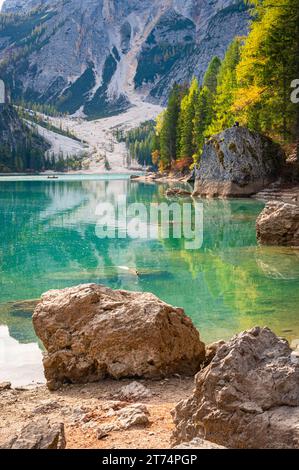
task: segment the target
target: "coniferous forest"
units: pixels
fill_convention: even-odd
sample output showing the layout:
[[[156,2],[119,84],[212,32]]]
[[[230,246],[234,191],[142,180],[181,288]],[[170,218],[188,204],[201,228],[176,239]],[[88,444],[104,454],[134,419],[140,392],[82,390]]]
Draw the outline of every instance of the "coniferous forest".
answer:
[[[213,135],[237,123],[267,135],[282,145],[295,144],[298,152],[299,121],[298,108],[291,98],[295,86],[294,79],[299,76],[299,0],[285,0],[281,2],[250,0],[252,7],[252,20],[248,37],[237,37],[230,45],[222,62],[217,56],[212,59],[204,77],[202,86],[195,77],[190,86],[174,84],[170,95],[167,108],[157,119],[156,132],[151,145],[155,147],[152,154],[153,163],[158,164],[160,171],[189,168],[194,163],[200,163],[204,142]]]

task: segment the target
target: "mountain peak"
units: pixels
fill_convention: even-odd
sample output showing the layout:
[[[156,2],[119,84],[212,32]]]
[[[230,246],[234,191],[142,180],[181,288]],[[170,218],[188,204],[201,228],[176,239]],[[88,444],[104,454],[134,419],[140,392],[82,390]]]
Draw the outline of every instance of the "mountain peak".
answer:
[[[84,0],[5,0],[4,12],[15,12],[26,11],[26,16],[17,18],[14,27],[2,26],[0,34],[0,72],[11,86],[13,98],[54,106],[61,111],[71,113],[79,111],[93,117],[99,117],[120,111],[134,104],[136,95],[152,102],[164,104],[170,88],[175,81],[188,82],[194,74],[201,80],[211,57],[216,55],[222,58],[234,36],[246,33],[249,16],[244,1],[226,0],[216,0],[212,2],[201,0]],[[1,67],[13,50],[17,61]],[[46,9],[51,3],[52,9]]]

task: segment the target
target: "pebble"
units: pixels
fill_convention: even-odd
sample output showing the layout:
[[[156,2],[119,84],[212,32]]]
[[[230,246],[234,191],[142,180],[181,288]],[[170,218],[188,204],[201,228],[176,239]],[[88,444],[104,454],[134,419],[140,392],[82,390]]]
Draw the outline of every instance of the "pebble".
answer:
[[[295,339],[291,342],[290,346],[292,350],[293,349],[294,350],[299,349],[299,339]]]
[[[98,427],[97,432],[97,437],[99,440],[109,436],[109,433],[113,431],[117,430],[117,426],[113,424],[106,424],[108,425],[103,425]]]
[[[294,364],[299,364],[299,350],[297,351],[293,351],[291,354],[291,362]]]

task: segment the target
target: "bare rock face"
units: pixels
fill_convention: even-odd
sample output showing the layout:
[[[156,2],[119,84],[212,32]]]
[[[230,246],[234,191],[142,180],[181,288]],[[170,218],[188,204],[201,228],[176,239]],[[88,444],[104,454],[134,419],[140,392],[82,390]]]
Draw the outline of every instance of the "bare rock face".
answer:
[[[232,127],[212,137],[205,145],[199,168],[196,171],[196,175],[194,195],[205,197],[237,197],[248,196],[256,193],[274,181],[278,176],[282,168],[284,159],[282,149],[271,140],[263,136],[256,132],[252,132],[248,129],[243,127]]]
[[[264,245],[291,246],[299,246],[299,205],[286,203],[278,201],[270,201],[258,218],[256,223],[257,233],[257,238],[260,243]]]
[[[13,96],[41,103],[53,104],[62,112],[73,113],[81,109],[90,117],[110,116],[128,108],[131,100],[131,92],[135,89],[150,100],[165,103],[174,82],[185,83],[196,73],[201,80],[209,63],[213,56],[223,57],[228,46],[236,35],[246,34],[250,17],[247,2],[231,0],[183,0],[68,0],[4,0],[3,11],[11,15],[10,22],[15,18],[14,27],[4,25],[1,31],[0,46],[0,61],[1,73],[11,84]],[[35,28],[42,25],[40,33],[36,35]],[[29,39],[35,33],[35,42]]]
[[[74,383],[94,382],[107,377],[115,378],[132,377],[159,378],[176,373],[187,374],[196,374],[205,358],[205,348],[191,320],[187,317],[182,309],[170,306],[151,294],[112,290],[100,285],[88,284],[62,290],[51,291],[43,295],[33,315],[33,321],[36,333],[42,340],[47,352],[44,358],[45,373],[49,389],[56,389],[65,382]]]
[[[54,424],[50,424],[49,419],[43,418],[38,421],[30,423],[22,429],[18,436],[16,436],[8,443],[1,448],[10,449],[64,449],[66,445],[64,430],[64,426],[62,423]]]
[[[299,448],[299,364],[291,359],[292,351],[286,341],[279,338],[267,328],[257,328],[241,333],[219,348],[212,362],[196,376],[194,394],[187,400],[179,403],[173,413],[176,429],[173,436],[175,445],[199,437],[230,448]]]

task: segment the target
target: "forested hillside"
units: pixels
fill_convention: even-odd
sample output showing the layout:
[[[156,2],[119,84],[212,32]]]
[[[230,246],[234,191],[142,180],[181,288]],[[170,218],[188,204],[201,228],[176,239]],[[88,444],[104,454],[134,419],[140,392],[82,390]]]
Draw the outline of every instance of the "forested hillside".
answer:
[[[133,160],[139,164],[143,166],[151,166],[153,162],[152,161],[152,154],[157,147],[157,142],[155,128],[155,123],[152,119],[152,121],[147,121],[143,123],[137,128],[129,131],[125,133],[121,130],[116,129],[115,136],[118,142],[125,142],[130,161],[129,164]]]
[[[56,128],[33,113],[8,105],[0,106],[0,173],[25,172],[33,173],[48,170],[58,171],[75,170],[81,169],[81,159],[73,155],[65,156],[62,152],[55,155],[49,141],[40,134],[37,127],[45,128],[53,132],[54,136],[64,135],[73,139],[76,138],[69,132]]]
[[[50,147],[48,143],[37,134],[34,130],[29,128],[19,117],[16,111],[12,106],[7,105],[2,109],[0,109],[0,173],[30,171],[39,171],[48,168],[49,165],[45,159],[45,153]]]
[[[153,153],[153,160],[162,171],[172,168],[187,168],[194,162],[199,163],[205,139],[237,123],[267,135],[283,145],[297,142],[297,155],[298,151],[299,120],[298,105],[291,100],[292,82],[299,77],[299,0],[285,0],[273,3],[273,0],[251,0],[253,19],[248,37],[236,37],[230,46],[222,63],[217,57],[213,58],[206,72],[202,85],[194,78],[190,86],[175,85],[170,95],[167,109],[158,117],[155,137],[156,147]]]

